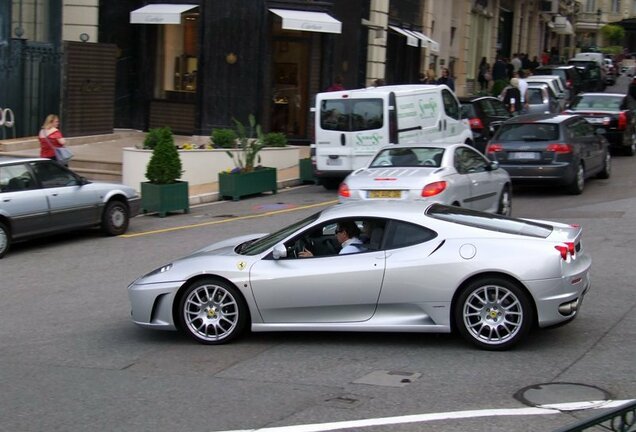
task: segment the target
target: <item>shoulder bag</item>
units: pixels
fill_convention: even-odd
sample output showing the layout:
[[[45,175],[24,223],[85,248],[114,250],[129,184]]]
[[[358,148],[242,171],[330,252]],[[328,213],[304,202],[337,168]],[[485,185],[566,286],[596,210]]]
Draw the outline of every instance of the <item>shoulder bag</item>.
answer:
[[[44,132],[44,136],[49,146],[53,148],[55,155],[57,161],[63,164],[67,164],[75,156],[66,146],[58,147],[53,146],[51,142],[46,134],[46,131],[42,131]]]

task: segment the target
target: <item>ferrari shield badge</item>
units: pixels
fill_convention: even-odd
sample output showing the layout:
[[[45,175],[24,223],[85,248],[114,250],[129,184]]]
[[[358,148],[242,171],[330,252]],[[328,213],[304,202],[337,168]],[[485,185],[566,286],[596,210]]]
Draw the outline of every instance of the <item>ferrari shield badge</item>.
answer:
[[[241,271],[245,269],[247,265],[246,262],[242,261],[239,261],[237,264],[237,269]]]

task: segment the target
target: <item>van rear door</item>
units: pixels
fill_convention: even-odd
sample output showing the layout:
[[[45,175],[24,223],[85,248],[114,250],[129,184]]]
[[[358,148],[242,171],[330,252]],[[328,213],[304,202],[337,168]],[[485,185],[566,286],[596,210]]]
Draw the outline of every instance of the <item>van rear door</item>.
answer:
[[[367,94],[356,97],[345,92],[322,93],[317,96],[316,123],[316,167],[317,175],[321,177],[344,177],[347,173],[366,165],[370,159],[381,146],[389,143],[389,117],[387,100],[388,94],[371,95]]]

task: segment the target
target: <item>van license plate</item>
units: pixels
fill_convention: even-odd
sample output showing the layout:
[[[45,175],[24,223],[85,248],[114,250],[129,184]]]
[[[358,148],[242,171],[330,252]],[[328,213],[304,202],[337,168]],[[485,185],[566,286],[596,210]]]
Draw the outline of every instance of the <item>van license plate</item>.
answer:
[[[373,190],[368,192],[368,197],[372,199],[385,198],[401,198],[401,191],[397,190]]]
[[[327,162],[327,165],[332,166],[338,166],[342,165],[342,159],[338,158],[339,159],[334,159],[328,158],[326,162]]]

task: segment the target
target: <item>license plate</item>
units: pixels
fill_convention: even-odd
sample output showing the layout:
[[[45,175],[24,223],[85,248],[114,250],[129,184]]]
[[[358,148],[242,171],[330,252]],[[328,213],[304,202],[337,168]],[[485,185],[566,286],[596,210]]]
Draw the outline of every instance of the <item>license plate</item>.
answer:
[[[528,160],[536,160],[540,159],[540,153],[536,152],[512,152],[508,154],[508,159],[521,160],[523,159]]]
[[[338,158],[339,159],[334,159],[328,158],[326,162],[327,165],[332,166],[338,166],[342,165],[342,159]]]
[[[586,117],[584,118],[590,123],[596,124],[604,122],[602,118]]]
[[[401,191],[395,190],[373,190],[368,192],[368,197],[372,199],[385,198],[401,198]]]

